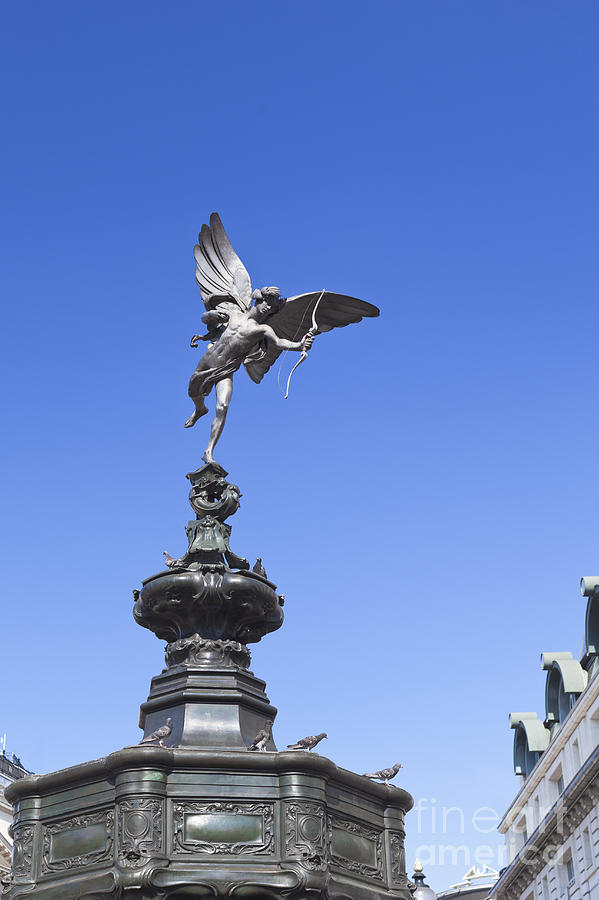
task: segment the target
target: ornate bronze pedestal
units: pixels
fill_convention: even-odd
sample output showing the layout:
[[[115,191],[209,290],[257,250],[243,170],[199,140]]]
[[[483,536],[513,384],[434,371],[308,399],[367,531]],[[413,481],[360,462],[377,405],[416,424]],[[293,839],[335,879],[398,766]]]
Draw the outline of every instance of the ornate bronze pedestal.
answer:
[[[233,553],[229,543],[231,528],[225,521],[238,509],[240,493],[220,465],[210,464],[188,476],[192,484],[190,501],[197,516],[187,526],[188,550],[176,560],[166,554],[168,569],[146,580],[135,596],[135,620],[166,641],[166,668],[153,679],[148,700],[141,706],[142,745],[119,750],[105,758],[48,775],[26,777],[8,788],[5,795],[15,804],[13,870],[5,885],[3,900],[102,900],[176,900],[219,897],[372,900],[395,897],[411,900],[404,860],[404,815],[412,806],[412,797],[399,788],[375,783],[341,768],[318,754],[299,751],[277,752],[271,738],[261,753],[248,750],[259,731],[277,716],[264,691],[265,685],[249,671],[249,644],[281,626],[283,600],[259,563],[250,571],[247,561]]]

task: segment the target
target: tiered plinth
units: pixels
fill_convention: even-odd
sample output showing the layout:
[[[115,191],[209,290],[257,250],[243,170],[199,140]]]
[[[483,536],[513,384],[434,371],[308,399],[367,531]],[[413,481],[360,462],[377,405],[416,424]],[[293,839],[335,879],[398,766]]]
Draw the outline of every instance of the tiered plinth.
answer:
[[[197,517],[187,525],[188,550],[177,560],[165,554],[168,569],[146,580],[135,596],[134,619],[166,642],[166,668],[152,680],[149,698],[141,707],[140,726],[144,732],[144,745],[126,748],[106,758],[45,776],[27,776],[7,789],[6,797],[15,804],[14,865],[1,900],[183,900],[187,898],[241,897],[256,900],[378,900],[395,897],[411,900],[404,859],[404,815],[412,806],[412,797],[401,789],[381,785],[347,771],[315,753],[291,751],[277,753],[270,731],[277,712],[265,696],[265,683],[251,673],[248,645],[281,626],[283,600],[258,559],[254,568],[230,550],[230,526],[224,522],[239,506],[240,489],[225,481],[226,472],[212,463],[189,475],[192,485],[190,500]]]
[[[8,799],[16,804],[14,877],[6,896],[12,900],[34,897],[38,900],[170,900],[223,897],[347,900],[380,900],[395,897],[411,900],[404,859],[404,815],[412,806],[412,797],[401,789],[377,784],[340,768],[324,757],[299,751],[255,753],[180,749],[145,746],[124,749],[102,759],[49,775],[26,777],[6,790]]]
[[[172,730],[163,740],[164,746],[237,750],[246,749],[266,723],[274,721],[277,711],[269,702],[264,691],[266,685],[248,670],[251,656],[246,644],[260,641],[264,635],[279,628],[283,620],[283,599],[261,566],[259,571],[250,571],[248,562],[231,551],[229,543],[231,528],[224,520],[236,512],[241,494],[238,487],[226,481],[227,472],[214,463],[188,475],[192,485],[189,499],[197,517],[187,525],[188,549],[182,557],[175,559],[166,554],[169,569],[147,578],[140,591],[135,591],[134,616],[137,622],[167,641],[166,669],[153,679],[149,698],[141,707],[140,725],[146,738],[170,721]],[[266,749],[277,750],[271,738]]]
[[[247,670],[237,666],[220,664],[209,667],[189,665],[172,666],[152,680],[150,695],[147,702],[142,704],[139,725],[148,736],[171,718],[173,731],[163,740],[166,746],[245,750],[268,721],[274,721],[277,711],[269,702],[265,692],[265,683]],[[268,750],[277,750],[271,739]]]

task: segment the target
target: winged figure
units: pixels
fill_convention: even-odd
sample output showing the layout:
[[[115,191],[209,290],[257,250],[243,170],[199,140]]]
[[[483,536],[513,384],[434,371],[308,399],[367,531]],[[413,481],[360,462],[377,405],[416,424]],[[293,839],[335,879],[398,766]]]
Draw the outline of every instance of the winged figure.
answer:
[[[201,318],[207,329],[207,334],[192,336],[191,347],[197,347],[199,341],[207,341],[207,347],[190,380],[188,393],[196,407],[184,426],[191,427],[208,411],[205,400],[214,387],[216,407],[208,444],[202,458],[206,463],[213,462],[213,452],[224,426],[232,394],[234,373],[243,365],[252,380],[258,384],[284,350],[297,351],[305,358],[316,335],[360,321],[365,317],[379,316],[378,307],[359,299],[327,291],[315,291],[284,299],[276,286],[252,291],[250,276],[232,246],[217,213],[212,213],[209,225],[203,224],[194,253],[196,264],[196,278],[206,310]]]

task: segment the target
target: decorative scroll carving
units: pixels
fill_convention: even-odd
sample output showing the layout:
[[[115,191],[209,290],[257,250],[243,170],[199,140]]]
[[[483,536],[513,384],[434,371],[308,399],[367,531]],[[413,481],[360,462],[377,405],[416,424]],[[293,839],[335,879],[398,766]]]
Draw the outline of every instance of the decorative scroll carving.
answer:
[[[188,549],[180,558],[174,558],[164,551],[166,565],[172,569],[184,569],[225,559],[228,565],[234,568],[245,570],[250,569],[248,560],[235,554],[230,547],[231,526],[224,521],[238,510],[241,493],[239,487],[226,481],[227,472],[216,463],[209,463],[200,469],[186,475],[192,485],[189,497],[192,508],[196,514],[196,520],[190,521],[186,529],[188,541]]]
[[[15,828],[15,837],[13,845],[12,864],[12,872],[15,877],[30,877],[32,873],[33,839],[34,835],[34,830],[32,826],[20,825]]]
[[[312,870],[322,870],[326,868],[326,844],[325,813],[323,808],[320,804],[305,802],[286,803],[285,812],[285,847],[286,855],[300,858],[300,863],[305,867]]]
[[[111,809],[64,820],[44,827],[42,862],[43,872],[63,871],[82,866],[88,866],[111,858],[113,846],[114,813]],[[78,838],[73,841],[73,846],[81,845],[81,838],[86,839],[90,848],[87,852],[72,855],[68,854],[69,832],[80,832]],[[62,850],[56,847],[60,843]]]
[[[134,617],[138,624],[151,630],[160,638],[172,643],[199,635],[206,639],[238,642],[242,644],[257,642],[265,635],[280,628],[283,620],[283,599],[260,565],[251,572],[248,560],[233,553],[230,547],[231,525],[223,521],[237,511],[241,494],[237,486],[226,481],[227,472],[213,461],[187,476],[192,484],[190,500],[197,517],[186,525],[188,548],[178,559],[164,551],[167,570],[146,580],[141,591],[134,590]]]
[[[192,486],[189,495],[189,501],[198,518],[211,516],[222,523],[237,511],[242,494],[238,486],[226,481],[227,472],[216,463],[212,463],[186,475]]]
[[[142,866],[145,862],[145,857],[161,853],[163,846],[163,810],[162,801],[155,799],[143,798],[122,800],[119,804],[118,819],[119,834],[118,851],[121,865],[129,867]]]
[[[173,569],[147,579],[141,592],[135,592],[134,617],[139,624],[150,629],[160,638],[173,643],[198,634],[210,640],[229,640],[244,644],[257,642],[266,634],[279,628],[283,620],[282,602],[274,584],[252,572],[235,572],[220,563],[198,565],[196,569]]]
[[[404,835],[400,832],[390,832],[389,836],[391,879],[394,884],[401,885],[407,885],[408,881],[406,870],[406,865],[404,843]]]
[[[202,637],[197,633],[187,638],[183,638],[167,645],[165,659],[167,666],[179,665],[210,666],[234,666],[242,668],[248,668],[251,660],[250,650],[244,645],[239,642],[230,640],[209,640]]]
[[[328,835],[332,864],[362,876],[384,880],[384,868],[382,832],[354,821],[330,816],[328,823]],[[372,854],[372,862],[368,862],[365,858],[359,859],[343,852],[340,848],[341,842],[335,832],[355,837],[361,840],[355,842],[357,851],[359,842]]]
[[[225,802],[184,802],[174,804],[173,816],[174,820],[174,852],[239,855],[244,854],[261,855],[272,854],[275,850],[274,825],[274,808],[272,804],[261,804]],[[229,834],[228,840],[222,838]],[[211,834],[215,839],[208,839]],[[194,831],[198,836],[193,838]]]

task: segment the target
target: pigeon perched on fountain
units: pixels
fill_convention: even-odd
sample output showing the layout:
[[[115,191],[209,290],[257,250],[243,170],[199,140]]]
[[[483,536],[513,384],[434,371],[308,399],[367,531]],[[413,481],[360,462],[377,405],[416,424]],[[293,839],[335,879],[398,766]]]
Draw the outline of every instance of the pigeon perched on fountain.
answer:
[[[319,733],[321,734],[304,737],[294,744],[288,745],[288,749],[298,749],[311,751],[321,740],[329,736],[325,733]]]
[[[178,567],[181,563],[181,560],[178,558],[174,558],[165,550],[163,553],[167,567],[172,568]]]
[[[264,578],[267,578],[267,574],[264,566],[262,562],[262,558],[258,557],[252,569],[253,572]]]
[[[386,784],[397,775],[400,768],[402,768],[402,764],[398,763],[389,768],[385,768],[373,773],[367,773],[362,776],[374,780],[378,780],[382,781]]]
[[[268,720],[265,724],[264,728],[259,731],[253,742],[248,749],[251,751],[256,751],[265,752],[267,744],[272,737],[272,732],[273,720]]]
[[[164,747],[163,740],[171,734],[172,730],[172,720],[169,716],[164,724],[149,735],[141,740],[140,744],[151,743],[156,743],[160,746]]]

